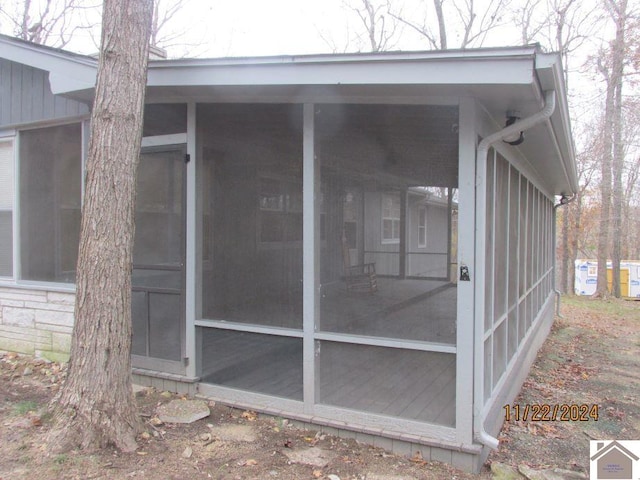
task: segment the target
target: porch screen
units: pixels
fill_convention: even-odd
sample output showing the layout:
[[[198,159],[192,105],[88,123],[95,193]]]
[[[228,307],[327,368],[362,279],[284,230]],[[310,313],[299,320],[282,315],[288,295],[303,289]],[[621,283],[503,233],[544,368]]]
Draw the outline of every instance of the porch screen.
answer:
[[[14,172],[13,141],[0,141],[0,276],[11,276],[13,272],[13,231],[12,227],[13,217],[14,191]]]
[[[22,279],[30,280],[73,283],[75,279],[80,223],[81,191],[81,124],[71,124],[24,131],[20,133],[20,234]]]
[[[198,106],[198,137],[202,147],[200,177],[202,197],[202,316],[207,319],[256,324],[269,327],[302,328],[302,111],[301,105],[218,104]]]
[[[449,426],[455,426],[455,415],[457,290],[455,280],[451,275],[456,222],[458,170],[458,111],[456,106],[324,105],[316,105],[315,153],[320,162],[321,194],[316,210],[320,212],[320,315],[316,323],[321,340],[316,342],[315,352],[319,367],[316,393],[319,403],[332,407],[353,409],[371,414],[395,417]]]
[[[553,278],[553,239],[552,235],[553,203],[525,175],[508,162],[506,158],[493,149],[489,152],[487,164],[486,268],[485,283],[484,399],[488,400],[521,351],[522,345],[552,294]]]
[[[451,127],[458,121],[457,107],[377,105],[323,105],[316,108],[316,151],[321,167],[321,266],[320,279],[322,286],[320,330],[326,331],[454,344],[456,324],[456,289],[450,274],[455,234],[457,172],[458,166],[458,133]]]

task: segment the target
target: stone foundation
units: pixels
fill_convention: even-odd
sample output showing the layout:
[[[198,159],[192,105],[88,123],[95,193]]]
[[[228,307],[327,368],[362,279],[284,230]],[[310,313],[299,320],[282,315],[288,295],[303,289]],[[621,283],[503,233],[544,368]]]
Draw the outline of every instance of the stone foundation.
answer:
[[[31,355],[53,361],[64,362],[68,360],[71,343],[71,336],[74,320],[74,311],[75,297],[74,293],[4,287],[0,287],[0,350],[9,351]]]

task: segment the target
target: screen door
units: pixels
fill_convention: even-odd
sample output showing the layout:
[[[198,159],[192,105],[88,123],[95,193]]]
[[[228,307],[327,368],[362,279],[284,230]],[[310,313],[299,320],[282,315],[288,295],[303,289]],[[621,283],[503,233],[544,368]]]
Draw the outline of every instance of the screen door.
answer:
[[[185,297],[184,293],[185,217],[185,145],[148,148],[142,149],[138,171],[132,286],[132,316],[133,328],[132,357],[133,366],[170,373],[184,374],[184,342],[185,330],[184,311]]]

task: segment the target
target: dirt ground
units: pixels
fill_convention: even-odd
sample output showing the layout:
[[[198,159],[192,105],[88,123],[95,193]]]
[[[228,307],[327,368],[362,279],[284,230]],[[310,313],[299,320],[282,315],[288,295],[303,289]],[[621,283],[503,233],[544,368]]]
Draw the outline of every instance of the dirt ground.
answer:
[[[597,405],[597,412],[591,407],[586,421],[515,421],[513,408],[511,421],[506,422],[500,435],[500,448],[490,456],[483,473],[471,475],[435,462],[426,462],[421,457],[407,458],[349,440],[294,427],[285,420],[266,417],[220,405],[211,405],[211,416],[187,425],[161,423],[156,414],[157,407],[180,396],[148,389],[138,392],[137,399],[146,430],[139,438],[139,450],[127,455],[112,449],[91,453],[72,452],[60,455],[47,455],[45,441],[50,421],[44,408],[66,374],[64,366],[10,353],[0,353],[0,480],[27,479],[118,479],[135,478],[158,479],[335,479],[382,480],[417,479],[490,479],[490,463],[542,469],[556,467],[586,474],[588,470],[589,439],[640,439],[640,302],[614,300],[604,301],[566,297],[563,301],[562,318],[557,318],[552,333],[543,347],[515,405]],[[321,453],[317,466],[296,462],[293,452]]]

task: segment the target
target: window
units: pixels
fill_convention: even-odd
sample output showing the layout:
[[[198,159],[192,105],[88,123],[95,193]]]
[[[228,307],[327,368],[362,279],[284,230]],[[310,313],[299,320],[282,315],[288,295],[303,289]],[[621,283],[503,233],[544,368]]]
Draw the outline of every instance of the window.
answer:
[[[260,221],[259,230],[261,243],[278,242],[302,241],[302,196],[301,185],[294,180],[290,181],[270,178],[261,178],[259,199],[260,207]]]
[[[0,141],[0,276],[13,276],[13,230],[12,226],[13,220],[14,186],[14,173],[13,140]]]
[[[400,239],[400,196],[397,194],[383,194],[382,199],[382,244],[388,244],[399,243]]]
[[[22,278],[26,280],[73,283],[75,279],[80,225],[81,191],[81,124],[71,124],[24,131],[20,133],[20,185],[20,230]]]
[[[426,248],[427,244],[427,211],[426,207],[419,207],[418,212],[418,248]]]

